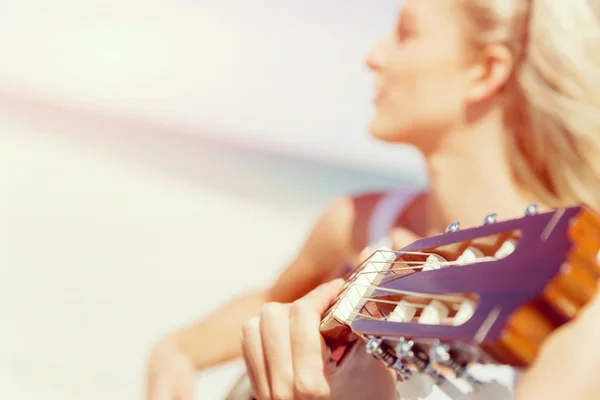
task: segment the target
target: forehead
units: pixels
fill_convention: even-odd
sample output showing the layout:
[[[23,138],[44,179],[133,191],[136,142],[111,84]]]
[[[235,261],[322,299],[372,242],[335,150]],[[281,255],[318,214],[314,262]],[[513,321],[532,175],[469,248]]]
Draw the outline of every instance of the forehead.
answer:
[[[458,21],[459,8],[461,0],[404,0],[401,9],[402,18],[411,20],[417,23],[429,26],[433,25],[438,26],[441,24],[452,25],[456,25]]]

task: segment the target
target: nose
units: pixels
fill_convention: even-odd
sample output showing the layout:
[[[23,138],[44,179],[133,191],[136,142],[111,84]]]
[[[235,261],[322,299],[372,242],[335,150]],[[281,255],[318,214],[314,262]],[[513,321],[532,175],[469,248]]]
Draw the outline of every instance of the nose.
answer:
[[[391,34],[388,34],[377,42],[372,48],[368,55],[367,54],[366,63],[369,68],[373,70],[378,70],[385,64],[387,49],[390,43],[391,39]]]

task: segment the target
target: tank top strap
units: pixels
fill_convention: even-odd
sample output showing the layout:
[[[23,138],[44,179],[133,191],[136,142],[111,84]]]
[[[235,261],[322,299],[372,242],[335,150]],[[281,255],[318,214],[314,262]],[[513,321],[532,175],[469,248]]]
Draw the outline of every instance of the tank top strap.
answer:
[[[368,226],[368,246],[373,250],[383,247],[392,248],[392,240],[390,233],[398,217],[405,209],[421,192],[416,190],[408,190],[404,189],[386,193],[380,198],[372,212]]]

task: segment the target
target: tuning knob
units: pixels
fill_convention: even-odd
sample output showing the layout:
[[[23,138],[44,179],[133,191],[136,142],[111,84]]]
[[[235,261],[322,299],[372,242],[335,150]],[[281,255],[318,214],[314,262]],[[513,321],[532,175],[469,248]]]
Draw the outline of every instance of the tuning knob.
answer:
[[[533,203],[526,208],[525,212],[525,216],[533,216],[538,214],[539,210],[539,206],[537,203]]]
[[[467,371],[466,366],[453,359],[450,353],[450,346],[446,344],[437,343],[430,347],[429,353],[430,363],[436,364],[448,367],[453,371],[458,378],[463,378],[474,385],[478,385],[481,383],[470,374]]]
[[[483,221],[483,225],[489,225],[495,223],[497,218],[497,214],[495,213],[493,213],[486,216]]]
[[[379,355],[382,351],[381,346],[383,340],[381,338],[371,337],[368,341],[366,345],[366,351],[367,353],[375,356]]]
[[[460,228],[460,222],[456,221],[458,222],[454,222],[448,225],[446,229],[446,232],[455,232],[459,230]]]
[[[370,337],[366,345],[366,351],[374,357],[384,362],[387,366],[395,371],[399,381],[404,381],[410,378],[413,372],[404,365],[401,358],[394,355],[387,346],[383,347],[383,339],[374,337]]]
[[[402,359],[409,358],[413,357],[413,352],[412,350],[414,346],[414,342],[411,340],[406,340],[406,339],[402,337],[397,344],[395,349],[396,353],[396,357],[398,357],[398,359]]]
[[[429,350],[429,355],[431,362],[440,364],[445,365],[452,360],[449,352],[450,346],[446,344],[435,343]]]

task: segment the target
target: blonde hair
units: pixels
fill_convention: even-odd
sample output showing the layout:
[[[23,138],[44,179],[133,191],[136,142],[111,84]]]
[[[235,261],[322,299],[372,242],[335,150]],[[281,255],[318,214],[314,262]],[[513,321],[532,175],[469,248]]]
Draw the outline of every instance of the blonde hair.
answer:
[[[480,44],[505,43],[517,61],[514,72],[504,91],[508,103],[507,122],[510,129],[508,150],[510,163],[516,178],[540,200],[551,206],[583,202],[600,211],[600,0],[465,0],[470,24],[475,30],[475,41]]]

